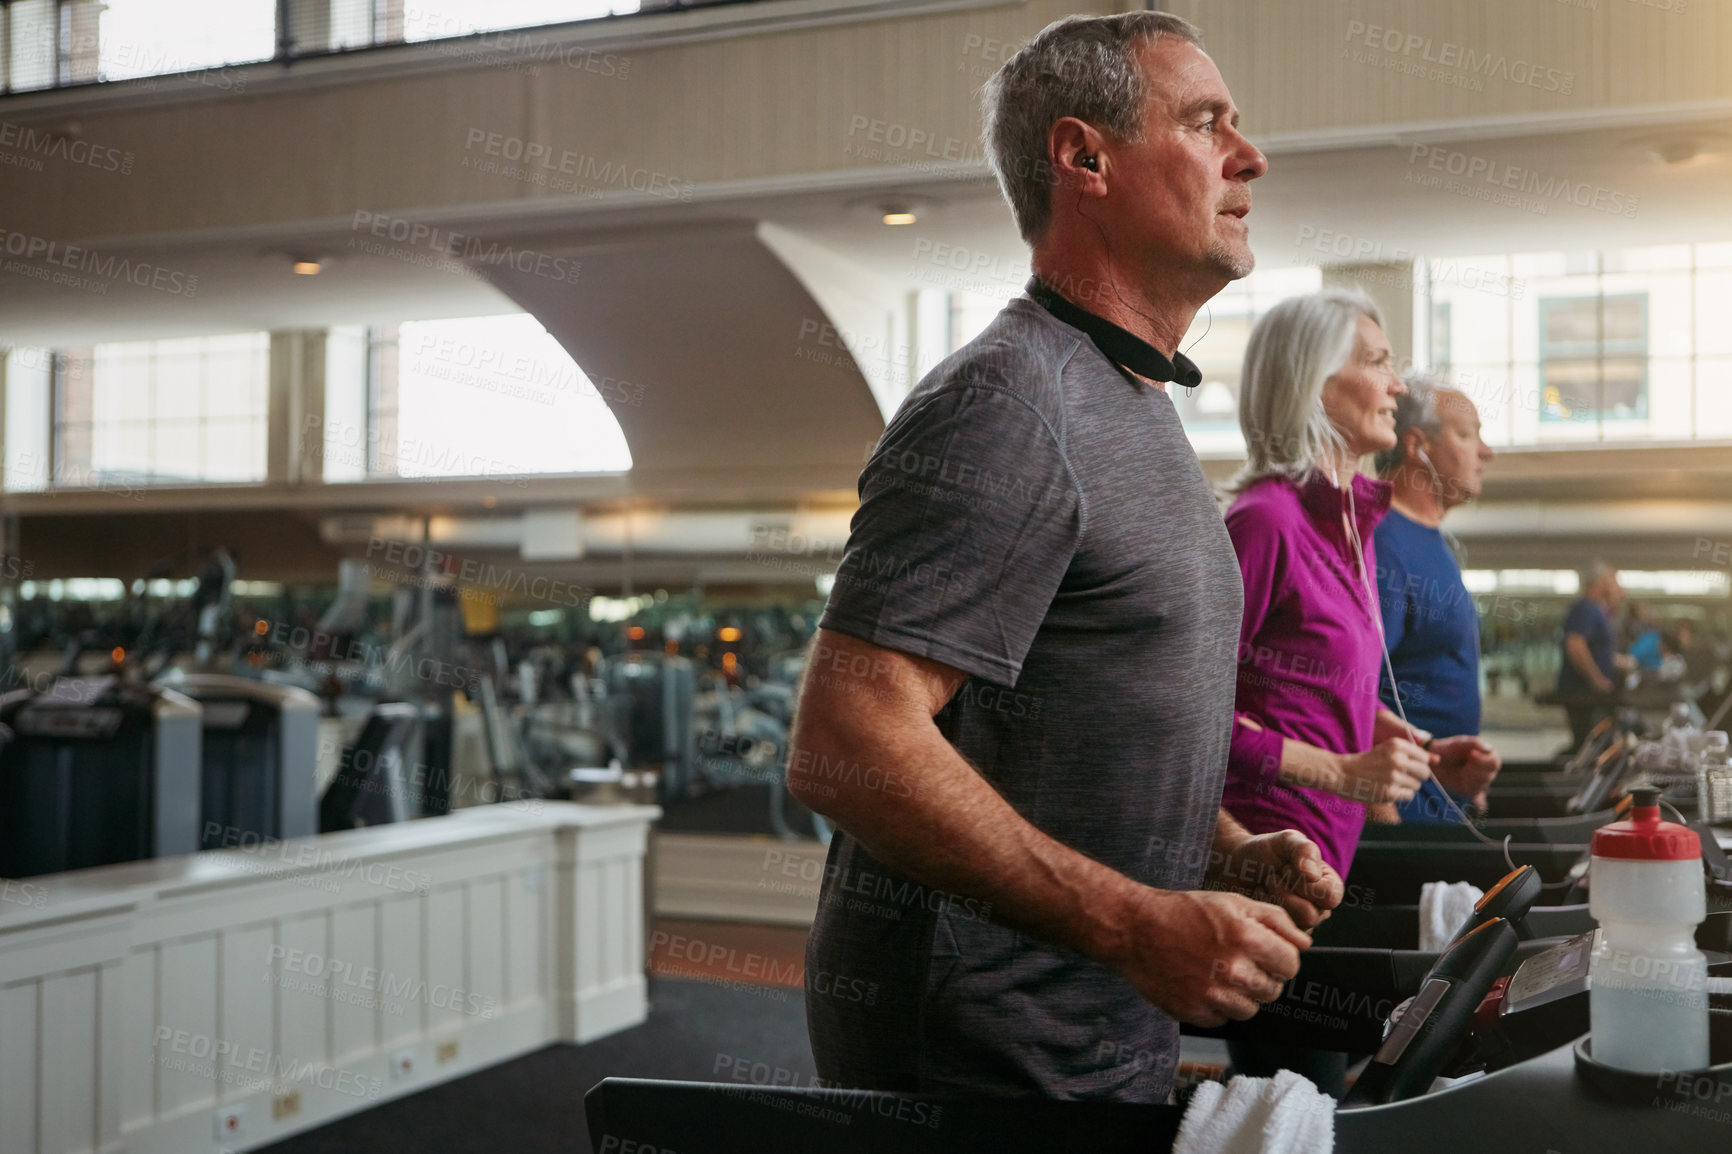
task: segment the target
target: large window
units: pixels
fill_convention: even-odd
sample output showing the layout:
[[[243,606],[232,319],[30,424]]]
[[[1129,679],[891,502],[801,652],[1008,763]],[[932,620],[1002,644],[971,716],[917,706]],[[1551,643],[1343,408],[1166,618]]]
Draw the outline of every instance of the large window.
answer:
[[[403,40],[414,41],[469,35],[477,32],[533,27],[635,12],[640,8],[639,0],[425,0],[410,0],[403,13]]]
[[[1560,442],[1732,440],[1732,324],[1732,244],[1699,244],[1566,253],[1503,254],[1428,260],[1419,281],[1430,290],[1429,307],[1416,310],[1428,329],[1415,335],[1418,366],[1439,371],[1476,401],[1487,441],[1496,446],[1526,446]],[[1237,429],[1238,373],[1250,330],[1272,302],[1319,288],[1320,269],[1300,267],[1260,272],[1229,287],[1198,318],[1182,346],[1203,370],[1206,384],[1194,391],[1172,390],[1196,450],[1207,455],[1238,455],[1244,451]]]
[[[270,334],[255,332],[198,338],[104,344],[55,354],[53,370],[54,485],[81,485],[259,481],[265,477]]]
[[[332,329],[328,342],[324,476],[327,481],[349,481],[372,477],[519,476],[630,470],[632,457],[610,403],[633,408],[647,404],[643,383],[604,378],[592,381],[531,315],[515,315],[407,323],[380,329]]]
[[[276,0],[103,0],[97,56],[102,81],[219,69],[227,64],[271,59],[276,49]]]
[[[1610,297],[1553,298],[1539,301],[1540,369],[1543,392],[1540,411],[1541,422],[1599,422],[1647,417],[1647,298],[1644,293]]]
[[[1433,303],[1432,364],[1445,369],[1478,406],[1488,442],[1503,447],[1567,441],[1675,441],[1732,439],[1732,404],[1726,403],[1732,370],[1732,244],[1651,246],[1598,252],[1491,255],[1430,262]],[[1439,334],[1435,318],[1439,307],[1447,309],[1447,331]]]
[[[0,486],[12,491],[41,491],[49,485],[49,451],[50,405],[55,357],[51,350],[43,348],[14,348],[5,354],[5,422],[4,471]]]
[[[1207,455],[1242,454],[1244,445],[1238,419],[1243,357],[1253,327],[1260,317],[1283,298],[1317,291],[1321,286],[1321,271],[1315,267],[1298,267],[1256,272],[1233,283],[1199,312],[1179,349],[1197,365],[1202,374],[1202,384],[1193,390],[1170,384],[1168,392],[1197,452]]]
[[[171,76],[224,91],[243,91],[246,80],[227,66],[414,41],[451,39],[510,29],[526,29],[639,12],[640,0],[383,0],[109,0],[0,0],[0,92],[15,92],[102,81]],[[652,0],[652,8],[668,10],[689,6],[681,0]],[[511,47],[504,40],[483,48]]]

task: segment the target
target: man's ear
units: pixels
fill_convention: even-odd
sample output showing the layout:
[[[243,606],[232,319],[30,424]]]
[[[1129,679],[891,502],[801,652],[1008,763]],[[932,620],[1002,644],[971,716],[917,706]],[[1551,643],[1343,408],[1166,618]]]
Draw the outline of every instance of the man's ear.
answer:
[[[1105,143],[1098,130],[1075,117],[1060,117],[1052,126],[1048,134],[1049,163],[1053,169],[1054,183],[1069,188],[1082,188],[1101,184],[1099,176],[1106,166],[1102,156]]]

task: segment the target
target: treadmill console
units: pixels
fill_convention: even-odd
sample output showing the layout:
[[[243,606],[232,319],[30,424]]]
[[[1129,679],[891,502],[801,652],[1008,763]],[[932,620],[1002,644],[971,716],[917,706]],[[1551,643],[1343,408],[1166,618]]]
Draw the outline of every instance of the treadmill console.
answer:
[[[34,704],[19,711],[13,719],[12,726],[19,734],[58,738],[103,739],[111,737],[120,729],[123,718],[122,710],[110,707],[88,707],[84,708],[44,707]]]
[[[1597,929],[1582,934],[1526,960],[1510,979],[1505,995],[1503,1014],[1518,1014],[1542,1005],[1585,991],[1588,987],[1589,962],[1598,933]]]

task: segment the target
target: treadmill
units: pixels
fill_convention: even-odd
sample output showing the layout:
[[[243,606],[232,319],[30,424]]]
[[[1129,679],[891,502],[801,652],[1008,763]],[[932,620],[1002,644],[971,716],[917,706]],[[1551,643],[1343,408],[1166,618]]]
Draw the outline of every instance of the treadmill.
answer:
[[[696,777],[697,757],[695,714],[696,680],[694,666],[689,658],[652,651],[631,651],[608,661],[602,672],[607,691],[612,727],[623,749],[622,761],[626,769],[651,769],[658,773],[658,800],[664,805],[684,799]]]
[[[423,815],[422,794],[412,789],[409,779],[412,747],[423,712],[407,701],[374,704],[354,742],[345,746],[336,772],[318,803],[318,833],[328,833],[408,820]]]
[[[61,676],[45,691],[18,690],[0,697],[0,723],[10,735],[0,746],[0,876],[19,878],[151,858],[194,853],[200,849],[201,706],[174,689],[138,685],[111,674],[91,677]]]
[[[1537,891],[1534,875],[1517,871],[1483,900],[1472,920],[1441,955],[1375,950],[1309,950],[1286,995],[1315,1008],[1318,988],[1347,992],[1351,1005],[1308,1019],[1269,1011],[1222,1029],[1327,1048],[1344,1028],[1374,1056],[1335,1113],[1335,1154],[1454,1154],[1461,1149],[1556,1150],[1577,1154],[1620,1154],[1643,1149],[1706,1151],[1727,1147],[1726,1114],[1711,1107],[1732,1095],[1732,996],[1711,996],[1711,1067],[1700,1071],[1638,1076],[1597,1064],[1592,1057],[1585,978],[1592,934],[1546,943],[1523,943],[1517,929]],[[884,1150],[966,1152],[1084,1151],[1107,1154],[1171,1150],[1184,1113],[1181,1106],[896,1093],[835,1088],[663,1082],[609,1077],[590,1090],[584,1105],[595,1149],[659,1148],[776,1154],[822,1149],[838,1154]],[[1732,971],[1732,914],[1704,921],[1697,941],[1712,952],[1717,977]]]
[[[318,832],[315,791],[320,700],[304,689],[224,674],[175,672],[156,683],[192,698],[202,706],[203,730],[200,795],[200,849],[229,848],[248,841],[309,836]]]

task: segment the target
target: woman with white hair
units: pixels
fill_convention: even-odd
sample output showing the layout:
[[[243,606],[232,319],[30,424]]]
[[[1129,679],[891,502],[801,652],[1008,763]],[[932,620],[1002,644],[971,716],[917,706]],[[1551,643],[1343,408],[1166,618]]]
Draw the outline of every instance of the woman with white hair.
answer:
[[[1228,488],[1235,496],[1225,520],[1239,560],[1244,593],[1232,743],[1222,807],[1254,834],[1297,828],[1317,844],[1324,859],[1345,878],[1370,805],[1407,800],[1429,775],[1433,756],[1392,727],[1379,733],[1379,675],[1384,661],[1372,531],[1389,506],[1390,486],[1361,472],[1371,454],[1394,445],[1395,399],[1404,392],[1375,304],[1358,292],[1328,291],[1283,301],[1261,319],[1250,338],[1243,367],[1240,415],[1248,462]],[[1282,1067],[1297,1069],[1337,1096],[1344,1089],[1345,1055],[1235,1043],[1231,1049],[1236,1072],[1265,1076]]]
[[[1248,462],[1228,488],[1236,496],[1225,518],[1239,559],[1245,600],[1238,657],[1236,720],[1223,807],[1254,833],[1296,827],[1317,843],[1325,860],[1345,878],[1370,804],[1406,801],[1430,774],[1431,757],[1392,726],[1378,733],[1379,681],[1384,658],[1372,531],[1390,505],[1390,486],[1361,472],[1371,455],[1395,444],[1396,398],[1404,393],[1375,304],[1358,292],[1328,291],[1282,301],[1259,321],[1249,341],[1243,366],[1240,415]]]

